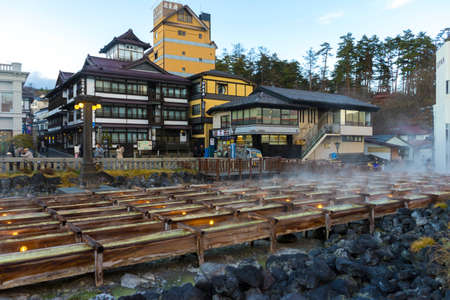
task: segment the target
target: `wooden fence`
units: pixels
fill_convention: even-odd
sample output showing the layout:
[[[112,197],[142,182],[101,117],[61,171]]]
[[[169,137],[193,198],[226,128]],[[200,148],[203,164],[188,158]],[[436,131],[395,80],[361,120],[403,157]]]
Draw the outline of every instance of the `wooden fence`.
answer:
[[[107,170],[121,170],[144,169],[179,169],[181,168],[197,170],[198,168],[198,158],[126,158],[122,159],[110,158],[102,158],[100,159],[94,159],[94,163],[99,163]],[[81,168],[82,158],[34,158],[30,159],[18,158],[0,158],[0,173],[15,172],[26,168],[36,170],[49,168],[58,171],[66,170],[71,168],[77,170]]]
[[[102,165],[103,169],[108,170],[158,169],[186,169],[197,170],[202,174],[214,177],[249,176],[249,177],[266,174],[303,170],[317,172],[323,169],[339,166],[335,163],[331,163],[327,161],[303,161],[299,159],[269,158],[271,157],[248,159],[210,158],[171,158],[165,157],[163,158],[125,158],[121,159],[113,158],[108,158],[94,159],[94,162]],[[7,157],[9,158],[0,158],[0,173],[16,172],[25,169],[39,170],[40,169],[52,169],[56,171],[71,169],[80,170],[83,158],[36,158],[28,159]]]

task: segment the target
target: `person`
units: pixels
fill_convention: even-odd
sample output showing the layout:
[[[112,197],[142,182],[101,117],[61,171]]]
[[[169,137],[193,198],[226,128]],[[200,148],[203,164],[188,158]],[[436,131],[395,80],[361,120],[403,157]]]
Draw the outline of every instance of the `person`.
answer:
[[[119,159],[123,159],[124,157],[124,150],[125,152],[124,146],[120,145],[118,145],[118,148],[116,150],[116,155],[117,153],[116,158]]]
[[[74,148],[74,154],[75,158],[78,158],[80,155],[80,145],[75,145]]]
[[[10,152],[12,157],[15,157],[15,147],[13,143],[12,142],[9,146],[8,152]]]
[[[94,158],[103,158],[104,156],[104,150],[101,146],[101,145],[97,143],[96,146],[95,150],[94,151]]]
[[[30,148],[24,148],[22,153],[21,156],[22,157],[26,159],[34,158],[33,157],[33,153],[28,149]]]
[[[46,145],[44,139],[42,139],[40,143],[40,149],[41,153],[46,153]]]

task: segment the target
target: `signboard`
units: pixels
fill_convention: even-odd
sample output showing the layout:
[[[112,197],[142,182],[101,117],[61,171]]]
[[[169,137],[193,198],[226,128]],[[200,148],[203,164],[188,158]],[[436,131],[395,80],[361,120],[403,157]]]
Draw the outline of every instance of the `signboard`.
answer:
[[[230,136],[234,134],[233,129],[218,129],[213,131],[213,136],[217,137]]]
[[[152,150],[152,142],[151,140],[149,141],[140,141],[136,142],[138,143],[138,150],[143,151],[148,150]]]

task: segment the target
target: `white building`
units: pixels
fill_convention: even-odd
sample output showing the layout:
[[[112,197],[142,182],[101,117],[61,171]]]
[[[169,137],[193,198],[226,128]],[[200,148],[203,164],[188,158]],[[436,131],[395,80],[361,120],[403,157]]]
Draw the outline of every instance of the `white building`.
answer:
[[[23,86],[29,74],[21,71],[21,63],[12,63],[10,64],[0,64],[0,141],[5,140],[14,135],[21,134],[22,132],[22,90]]]
[[[436,54],[436,103],[434,106],[434,150],[436,171],[443,173],[450,173],[450,40],[448,39]]]

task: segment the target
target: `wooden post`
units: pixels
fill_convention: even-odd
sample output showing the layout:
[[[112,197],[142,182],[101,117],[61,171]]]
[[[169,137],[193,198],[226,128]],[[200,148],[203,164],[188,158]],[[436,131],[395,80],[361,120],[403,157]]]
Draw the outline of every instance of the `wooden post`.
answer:
[[[103,248],[99,249],[97,249],[99,248],[95,249],[95,283],[97,287],[103,285]]]
[[[259,160],[260,162],[259,171],[259,175],[260,179],[262,177],[262,173],[264,160],[265,159],[261,158]]]
[[[325,217],[326,233],[326,239],[327,241],[329,237],[329,233],[331,228],[331,219],[329,213],[325,213]]]
[[[370,229],[370,233],[371,235],[374,231],[375,223],[375,211],[374,206],[371,205],[369,208],[370,212],[369,215]]]
[[[232,178],[231,177],[231,160],[232,159],[228,158],[228,169],[227,167],[228,175],[228,179]]]
[[[276,250],[277,241],[276,238],[276,224],[273,222],[271,222],[270,235],[270,249],[269,249],[271,253],[274,253]]]
[[[242,182],[242,159],[239,159],[239,177]]]
[[[252,158],[250,158],[249,161],[249,178],[252,179]]]
[[[216,159],[216,180],[219,181],[220,177],[220,160],[218,159]]]
[[[197,232],[197,251],[198,261],[199,265],[202,265],[204,262],[204,233],[202,232]]]

